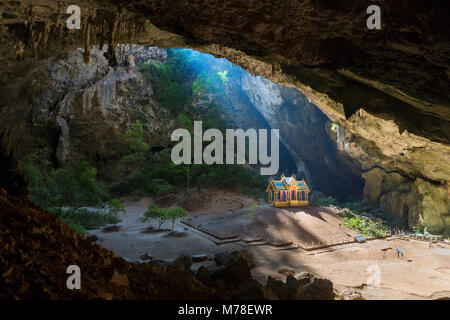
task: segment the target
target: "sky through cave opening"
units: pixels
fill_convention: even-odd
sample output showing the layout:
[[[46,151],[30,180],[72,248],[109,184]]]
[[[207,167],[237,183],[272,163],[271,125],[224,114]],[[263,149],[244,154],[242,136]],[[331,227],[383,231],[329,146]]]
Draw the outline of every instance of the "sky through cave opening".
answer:
[[[280,129],[280,162],[278,176],[282,174],[306,178],[314,190],[343,201],[359,200],[362,196],[363,180],[360,175],[359,168],[340,155],[336,145],[337,132],[326,115],[297,90],[276,84],[260,76],[254,76],[223,58],[219,58],[189,49],[148,49],[157,52],[151,59],[144,55],[134,55],[133,61],[139,71],[150,80],[156,99],[164,106],[178,113],[178,119],[187,116],[190,120],[203,120],[207,127],[216,127],[222,130],[226,128],[257,129]]]

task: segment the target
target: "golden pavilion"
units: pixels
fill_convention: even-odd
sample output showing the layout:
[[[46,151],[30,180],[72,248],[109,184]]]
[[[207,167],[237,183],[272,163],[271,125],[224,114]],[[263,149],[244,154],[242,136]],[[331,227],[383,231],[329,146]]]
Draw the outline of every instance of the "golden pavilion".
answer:
[[[282,175],[280,180],[271,179],[267,188],[266,191],[268,193],[268,197],[269,203],[275,207],[295,207],[309,204],[308,198],[310,190],[305,180],[297,181],[295,175],[291,177],[286,177]]]

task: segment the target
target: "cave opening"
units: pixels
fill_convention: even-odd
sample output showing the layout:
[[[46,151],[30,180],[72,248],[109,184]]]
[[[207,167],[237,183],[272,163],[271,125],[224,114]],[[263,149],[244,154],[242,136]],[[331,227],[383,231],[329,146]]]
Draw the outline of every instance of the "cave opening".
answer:
[[[27,123],[12,125],[19,134],[15,138],[18,159],[25,163],[36,157],[44,159],[36,167],[41,169],[44,162],[49,161],[53,170],[60,170],[85,160],[97,170],[99,179],[104,182],[114,195],[135,194],[144,195],[154,193],[166,196],[180,185],[187,184],[186,189],[202,189],[215,173],[193,167],[172,172],[180,177],[177,182],[162,166],[161,157],[170,166],[169,151],[173,144],[170,140],[171,132],[178,127],[191,129],[194,121],[202,120],[207,128],[217,128],[223,132],[227,129],[279,129],[279,169],[275,176],[295,176],[308,182],[315,198],[331,197],[341,202],[361,201],[364,184],[360,168],[346,158],[338,148],[336,138],[330,129],[331,119],[296,89],[277,84],[261,76],[255,76],[225,59],[190,49],[167,49],[137,45],[117,45],[115,52],[118,65],[113,68],[105,57],[108,50],[106,45],[102,48],[94,45],[90,50],[90,60],[86,65],[83,49],[77,49],[65,54],[42,61],[32,69],[33,75],[38,74],[41,82],[29,93],[31,104]],[[236,180],[248,185],[247,190],[259,188],[259,197],[264,197],[264,184],[268,177],[260,176],[257,184],[244,169],[234,174],[243,175]],[[215,183],[219,188],[231,184]],[[56,139],[54,134],[48,132],[58,132]]]

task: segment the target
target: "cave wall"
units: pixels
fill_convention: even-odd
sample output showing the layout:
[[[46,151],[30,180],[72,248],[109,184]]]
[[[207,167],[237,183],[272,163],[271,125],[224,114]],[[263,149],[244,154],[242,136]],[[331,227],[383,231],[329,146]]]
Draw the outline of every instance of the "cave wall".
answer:
[[[98,169],[101,177],[112,184],[123,178],[125,168],[119,161],[130,149],[129,143],[124,137],[124,132],[136,121],[141,121],[150,146],[167,144],[170,140],[171,129],[174,125],[173,118],[166,109],[160,107],[153,99],[153,92],[150,84],[142,74],[137,71],[136,64],[140,60],[156,59],[165,60],[165,52],[153,47],[147,48],[131,45],[121,45],[116,50],[118,66],[112,69],[104,55],[106,48],[91,47],[89,64],[84,63],[83,49],[77,49],[71,52],[27,65],[26,71],[17,72],[17,78],[11,80],[0,88],[0,103],[3,107],[0,119],[2,131],[8,132],[8,145],[15,158],[20,160],[34,152],[57,167],[61,167],[70,162],[86,159]]]
[[[181,1],[129,1],[117,0],[88,2],[72,1],[83,8],[83,29],[70,31],[64,28],[64,8],[53,1],[25,0],[1,3],[0,39],[1,85],[7,83],[26,71],[31,61],[38,63],[44,59],[84,46],[84,59],[88,61],[90,44],[108,44],[108,51],[105,55],[110,65],[116,65],[114,51],[117,43],[131,43],[152,45],[162,47],[188,47],[223,57],[252,73],[299,90],[342,128],[345,138],[341,151],[359,162],[364,170],[369,171],[375,164],[387,173],[395,172],[406,178],[413,191],[420,194],[417,205],[418,217],[412,213],[410,225],[420,225],[420,218],[439,229],[448,229],[448,207],[436,203],[448,203],[449,171],[450,112],[448,95],[449,87],[449,6],[446,0],[414,1],[337,1],[318,0],[258,1],[227,0],[222,2],[201,0]],[[374,32],[365,28],[366,8],[374,2],[382,8],[382,29]],[[398,183],[386,194],[403,191],[404,180],[393,178]],[[405,205],[389,205],[395,214],[405,214]],[[374,207],[394,202],[390,198],[380,198]],[[1,104],[2,113],[7,108],[15,108],[11,103]],[[425,181],[428,187],[422,187],[417,178]],[[372,179],[368,178],[365,185],[370,185]]]

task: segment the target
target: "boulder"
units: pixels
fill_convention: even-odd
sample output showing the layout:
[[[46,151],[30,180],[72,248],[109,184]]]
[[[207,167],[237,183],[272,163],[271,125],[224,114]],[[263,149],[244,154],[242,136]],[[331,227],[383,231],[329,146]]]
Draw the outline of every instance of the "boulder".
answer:
[[[221,253],[217,253],[214,257],[214,261],[215,261],[217,265],[221,266],[222,265],[227,265],[241,258],[247,263],[249,269],[253,268],[255,266],[254,262],[253,257],[249,252],[245,250],[240,250],[242,251],[225,252]]]
[[[261,285],[257,280],[253,279],[245,279],[239,286],[232,294],[231,297],[232,299],[241,300],[277,300],[278,296],[273,292],[269,289]]]
[[[151,261],[151,265],[152,265],[159,269],[165,268],[169,268],[172,267],[172,263],[171,263],[167,261],[159,260],[158,259],[156,260]]]
[[[192,261],[195,262],[200,262],[208,260],[208,256],[205,254],[198,254],[196,255],[192,255]]]
[[[303,287],[302,294],[302,298],[306,300],[334,300],[335,294],[333,288],[333,284],[330,280],[324,279],[316,279]]]
[[[342,291],[341,291],[338,297],[341,300],[364,300],[362,294],[354,289],[346,289]]]
[[[309,272],[300,272],[302,273],[298,273],[294,278],[299,282],[298,286],[303,287],[307,284],[311,283],[315,279],[315,275]]]
[[[222,279],[229,285],[234,287],[238,287],[240,283],[246,280],[251,278],[250,269],[247,262],[243,258],[239,258],[226,266],[222,268],[220,268],[211,275],[214,280],[218,279]]]
[[[280,280],[277,280],[270,276],[267,276],[266,288],[271,290],[280,300],[284,300],[288,298],[288,288],[286,284]]]
[[[90,235],[85,238],[90,242],[94,242],[98,240],[98,239],[97,235],[93,234],[95,235]]]
[[[208,286],[213,286],[213,283],[210,272],[209,271],[205,266],[201,266],[197,271],[196,274],[197,278],[203,283]]]
[[[303,286],[301,281],[297,280],[294,276],[288,275],[286,279],[287,295],[287,299],[292,300],[297,300],[301,299],[302,291]]]
[[[214,281],[214,287],[218,295],[223,296],[228,296],[228,289],[226,283],[223,279],[218,279]]]
[[[172,265],[175,267],[183,266],[183,270],[187,271],[188,269],[189,271],[192,265],[192,258],[191,256],[182,254],[172,262]]]

